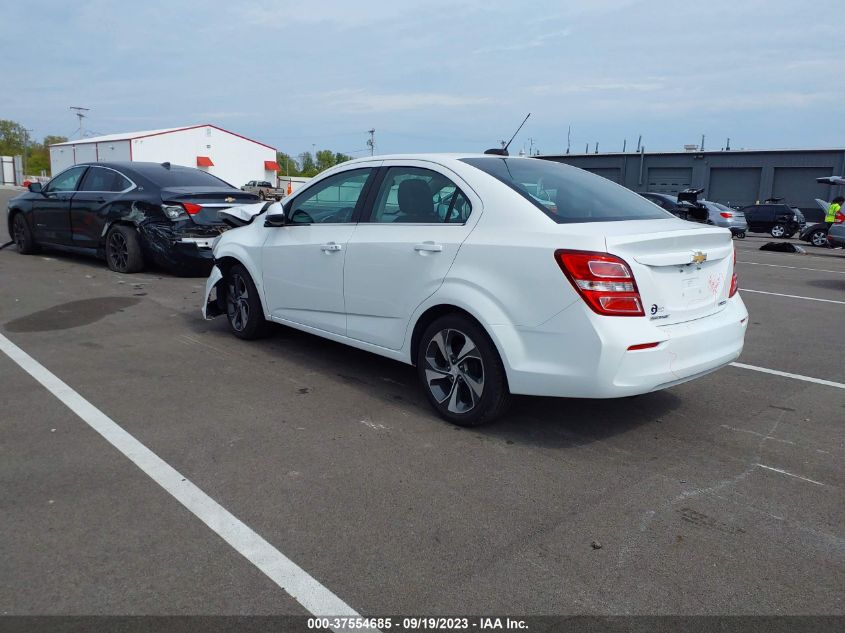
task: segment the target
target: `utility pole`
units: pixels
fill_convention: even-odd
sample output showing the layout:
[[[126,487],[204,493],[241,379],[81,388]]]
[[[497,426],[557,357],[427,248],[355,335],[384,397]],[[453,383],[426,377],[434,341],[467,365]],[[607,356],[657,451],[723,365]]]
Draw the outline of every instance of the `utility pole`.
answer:
[[[87,112],[91,109],[82,107],[72,106],[68,109],[75,111],[75,115],[78,117],[79,125],[79,138],[81,139],[84,137],[83,120],[87,115],[83,114],[83,112]]]
[[[367,145],[370,151],[370,155],[373,156],[374,154],[375,141],[374,137],[375,133],[375,129],[373,128],[368,131],[370,137],[367,141]]]
[[[28,129],[24,128],[24,144],[22,162],[22,167],[23,175],[25,178],[27,173],[26,166],[27,157],[28,149],[28,141],[29,133],[33,131],[32,129]]]
[[[533,149],[534,145],[534,141],[533,137],[529,137],[528,139],[529,143],[529,150],[528,155],[533,157],[534,153]]]

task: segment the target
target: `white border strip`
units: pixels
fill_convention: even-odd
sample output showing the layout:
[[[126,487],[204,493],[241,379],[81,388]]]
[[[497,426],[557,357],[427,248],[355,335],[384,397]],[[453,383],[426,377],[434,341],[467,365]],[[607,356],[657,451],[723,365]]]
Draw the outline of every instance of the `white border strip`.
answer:
[[[840,270],[818,269],[813,268],[779,265],[737,260],[737,263],[761,266],[770,267],[774,267],[807,271],[841,274],[845,274],[845,270]]]
[[[786,294],[755,290],[744,288],[739,288],[741,293],[745,292],[769,295],[813,301],[822,302],[845,305],[845,301],[832,300],[828,299],[816,298]]]
[[[729,365],[736,367],[760,372],[803,381],[843,389],[845,389],[845,384],[827,380],[810,377],[757,366],[734,362]]]
[[[315,616],[358,616],[357,612],[214,500],[56,376],[0,333],[0,350],[49,391],[65,405],[225,541]]]

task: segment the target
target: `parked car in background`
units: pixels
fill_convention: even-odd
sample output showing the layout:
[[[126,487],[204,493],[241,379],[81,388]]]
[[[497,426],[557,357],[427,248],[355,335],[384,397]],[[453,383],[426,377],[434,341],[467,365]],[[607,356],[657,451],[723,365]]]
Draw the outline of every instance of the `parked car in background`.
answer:
[[[748,227],[744,214],[723,204],[705,200],[699,201],[707,208],[709,215],[708,223],[724,228],[728,228],[731,231],[732,235],[741,239],[745,238]]]
[[[701,190],[688,190],[677,195],[678,196],[668,194],[651,192],[639,192],[639,195],[656,204],[678,218],[689,221],[700,222],[707,222],[709,215],[708,210],[698,202],[697,197]]]
[[[823,222],[818,222],[804,227],[799,234],[799,238],[818,247],[825,247],[829,245],[827,238],[829,228],[827,223]],[[826,215],[829,203],[820,199],[814,200]]]
[[[209,173],[197,169],[164,163],[126,162],[81,163],[61,172],[44,185],[31,183],[27,191],[11,199],[8,206],[8,229],[20,253],[29,254],[44,246],[90,254],[104,258],[112,270],[123,273],[139,272],[147,262],[154,262],[175,272],[206,275],[212,264],[211,241],[228,227],[219,218],[219,211],[235,205],[258,200],[257,196],[239,190]]]
[[[836,248],[840,248],[845,247],[845,223],[838,223],[831,226],[828,232],[827,239],[830,246]]]
[[[266,332],[269,322],[280,323],[415,366],[426,397],[441,417],[468,427],[488,422],[503,412],[512,394],[593,398],[624,397],[663,389],[704,375],[735,360],[742,351],[748,314],[738,293],[734,250],[729,232],[704,224],[685,222],[605,178],[565,164],[534,159],[487,155],[431,155],[364,157],[327,170],[284,201],[237,207],[224,212],[242,225],[221,235],[214,245],[215,266],[207,280],[203,314],[208,318],[225,313],[232,334],[248,340]],[[549,201],[537,197],[537,190],[551,192]]]
[[[286,195],[286,190],[281,188],[275,187],[268,181],[260,181],[252,180],[241,187],[241,190],[258,195],[260,200],[265,200],[272,199],[279,200]]]
[[[767,201],[766,203],[747,206],[738,210],[744,214],[747,223],[749,232],[767,233],[776,238],[791,238],[807,225],[803,215],[800,211],[784,203]]]

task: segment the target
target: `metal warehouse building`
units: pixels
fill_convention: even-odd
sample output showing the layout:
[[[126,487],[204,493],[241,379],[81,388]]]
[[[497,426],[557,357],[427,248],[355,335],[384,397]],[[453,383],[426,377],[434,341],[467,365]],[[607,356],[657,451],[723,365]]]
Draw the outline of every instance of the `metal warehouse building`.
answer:
[[[845,174],[845,149],[811,149],[807,150],[755,150],[699,151],[544,155],[539,158],[566,163],[588,170],[634,190],[675,194],[689,187],[704,188],[704,198],[736,207],[748,205],[774,197],[782,197],[788,204],[802,209],[808,220],[822,220],[822,212],[815,202],[815,198],[829,200],[837,195],[843,195],[844,187],[819,184],[815,178]]]
[[[238,188],[250,180],[265,180],[275,183],[278,168],[275,148],[209,124],[185,127],[115,134],[70,141],[50,146],[51,171],[54,175],[72,165],[85,162],[128,161],[169,162],[173,164],[199,168],[213,174]]]

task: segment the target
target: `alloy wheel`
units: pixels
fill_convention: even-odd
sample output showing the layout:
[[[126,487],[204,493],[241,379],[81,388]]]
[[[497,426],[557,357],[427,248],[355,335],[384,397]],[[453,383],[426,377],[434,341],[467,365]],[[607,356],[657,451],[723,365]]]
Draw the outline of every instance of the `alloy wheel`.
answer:
[[[129,256],[129,249],[125,235],[119,230],[114,230],[109,237],[107,248],[108,256],[113,268],[119,271],[124,271],[127,267]]]
[[[437,402],[447,407],[448,411],[459,414],[465,414],[477,406],[483,394],[485,378],[484,364],[479,351],[474,342],[464,333],[455,329],[444,329],[436,333],[428,342],[424,356],[426,385]]]
[[[779,225],[775,225],[777,226],[772,227],[771,232],[772,237],[779,238],[784,236],[785,232],[784,226]]]
[[[19,214],[15,216],[13,226],[13,239],[18,250],[23,250],[25,246],[26,236],[26,230],[23,217]]]
[[[811,236],[811,241],[813,245],[818,247],[827,246],[827,234],[822,231],[815,231]]]
[[[240,275],[236,273],[231,275],[228,283],[226,300],[227,308],[227,315],[233,329],[238,332],[242,332],[246,326],[249,320],[249,290],[245,279]]]

